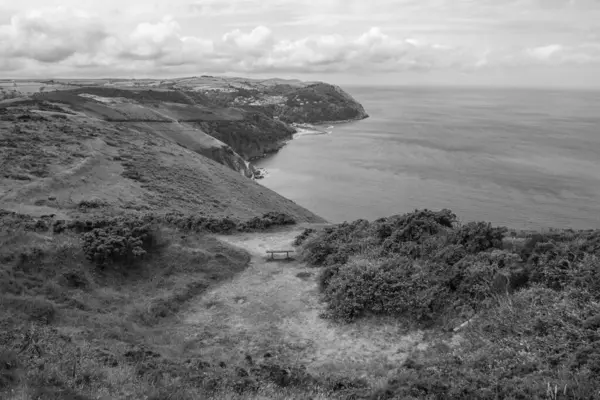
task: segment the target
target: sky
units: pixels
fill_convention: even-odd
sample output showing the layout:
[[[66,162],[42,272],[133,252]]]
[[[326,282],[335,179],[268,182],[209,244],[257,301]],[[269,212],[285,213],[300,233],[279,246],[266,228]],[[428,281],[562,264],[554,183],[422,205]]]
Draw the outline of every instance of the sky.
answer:
[[[402,85],[406,84],[567,87],[600,88],[600,0],[164,0],[0,0],[0,78],[86,78],[119,77],[129,78],[198,76],[202,74],[309,79],[342,84]]]

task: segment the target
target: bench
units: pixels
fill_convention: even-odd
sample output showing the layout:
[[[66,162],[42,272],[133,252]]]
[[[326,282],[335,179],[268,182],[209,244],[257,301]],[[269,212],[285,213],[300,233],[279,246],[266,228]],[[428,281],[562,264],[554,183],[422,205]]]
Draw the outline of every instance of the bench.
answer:
[[[276,254],[281,254],[286,253],[286,259],[290,259],[290,258],[289,254],[294,252],[294,250],[267,250],[266,252],[271,255],[271,258],[273,261],[275,253]]]

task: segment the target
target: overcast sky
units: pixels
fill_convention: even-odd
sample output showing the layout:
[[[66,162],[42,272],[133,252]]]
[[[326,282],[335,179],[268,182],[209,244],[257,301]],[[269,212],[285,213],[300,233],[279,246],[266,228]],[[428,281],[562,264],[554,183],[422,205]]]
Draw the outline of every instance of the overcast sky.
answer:
[[[294,77],[323,80],[335,83],[396,84],[467,84],[600,87],[600,0],[175,0],[163,1],[141,0],[0,0],[0,78],[19,77],[171,77],[226,73],[240,76],[273,77]]]

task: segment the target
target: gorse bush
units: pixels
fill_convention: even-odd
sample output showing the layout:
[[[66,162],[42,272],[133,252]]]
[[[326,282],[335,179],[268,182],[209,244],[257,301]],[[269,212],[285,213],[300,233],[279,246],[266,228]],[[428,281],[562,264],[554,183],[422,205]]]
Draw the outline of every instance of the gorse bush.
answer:
[[[431,314],[436,308],[435,303],[440,290],[445,290],[431,281],[427,275],[421,273],[418,266],[407,259],[394,262],[387,262],[382,264],[370,262],[363,260],[351,262],[338,268],[335,274],[330,273],[336,270],[329,270],[329,277],[324,283],[324,293],[330,315],[336,319],[351,321],[363,315],[374,315],[379,314],[397,316],[409,316],[418,321],[425,321],[431,318]]]
[[[420,326],[453,329],[466,321],[471,321],[462,332],[466,341],[459,350],[434,355],[418,353],[404,365],[386,387],[373,393],[372,399],[412,398],[531,399],[600,399],[600,383],[597,379],[600,367],[600,231],[555,231],[533,235],[517,250],[502,244],[508,229],[481,222],[459,225],[450,210],[435,212],[424,210],[404,215],[380,219],[370,223],[362,220],[330,227],[309,237],[303,244],[304,259],[315,267],[323,267],[319,279],[319,286],[326,304],[326,316],[340,321],[351,322],[364,316],[378,315],[396,317]]]
[[[556,232],[530,237],[519,254],[501,249],[508,229],[481,222],[474,222],[458,226],[455,215],[449,209],[438,212],[423,210],[408,214],[379,219],[371,223],[361,220],[326,228],[318,234],[312,234],[303,246],[303,258],[313,266],[331,267],[322,272],[321,285],[331,316],[339,319],[352,320],[366,314],[406,316],[418,321],[431,323],[454,318],[466,318],[491,304],[497,295],[504,294],[535,284],[557,290],[573,287],[586,288],[593,296],[600,295],[600,271],[597,267],[597,256],[600,252],[600,234],[596,232]],[[427,301],[433,295],[437,296],[436,301]]]
[[[485,251],[492,248],[496,248],[501,249],[503,239],[508,231],[508,228],[502,228],[492,227],[491,223],[479,222],[470,222],[454,231],[453,234],[452,241],[456,244],[462,245],[467,252],[472,253],[477,253]]]
[[[290,216],[286,214],[273,212],[265,213],[262,217],[256,217],[239,225],[238,230],[243,231],[264,230],[272,227],[279,226],[293,225],[296,224],[295,219]]]
[[[96,228],[82,235],[83,249],[87,259],[99,266],[105,266],[112,263],[121,263],[130,264],[144,256],[156,241],[155,236],[156,228],[142,220],[131,220],[127,221],[123,221],[117,225],[100,228]]]
[[[293,243],[294,246],[299,246],[303,244],[314,232],[315,234],[315,230],[311,228],[306,228],[301,234],[296,237]]]

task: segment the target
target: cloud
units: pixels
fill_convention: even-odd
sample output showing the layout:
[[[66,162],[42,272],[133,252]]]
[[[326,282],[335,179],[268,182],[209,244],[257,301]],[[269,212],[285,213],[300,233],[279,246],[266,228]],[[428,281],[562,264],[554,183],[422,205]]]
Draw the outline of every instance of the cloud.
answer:
[[[256,56],[260,55],[274,44],[273,32],[268,28],[264,26],[258,26],[249,32],[245,33],[238,29],[227,33],[222,37],[221,47],[223,51],[229,51],[235,54],[241,55]]]
[[[108,37],[108,33],[102,23],[84,12],[61,8],[27,12],[21,15],[13,16],[8,25],[0,26],[0,55],[10,58],[27,58],[46,63],[58,62],[66,59],[76,53],[96,52],[104,40]]]
[[[551,58],[555,54],[560,52],[563,50],[563,46],[559,44],[553,44],[549,45],[532,48],[527,50],[527,52],[530,56],[539,60],[547,60]]]
[[[154,23],[145,22],[141,23],[130,33],[128,37],[120,41],[115,40],[115,44],[120,50],[120,56],[126,58],[137,60],[154,60],[164,57],[175,48],[181,45],[181,30],[180,25],[169,16],[165,16],[161,21]]]
[[[503,50],[491,45],[482,49],[472,46],[445,42],[442,36],[439,41],[420,34],[418,30],[412,35],[393,34],[394,30],[374,26],[350,31],[304,33],[292,35],[279,25],[282,30],[274,30],[266,24],[257,24],[251,29],[235,29],[216,35],[209,29],[201,29],[200,22],[194,21],[194,29],[190,29],[190,21],[170,15],[138,21],[128,25],[108,23],[100,15],[69,8],[41,9],[13,15],[0,29],[0,71],[25,75],[86,74],[116,75],[126,73],[177,75],[181,73],[320,73],[375,74],[389,72],[442,70],[471,71],[502,66],[600,63],[600,44],[593,40],[577,44],[561,43],[514,46]],[[254,0],[225,3],[205,0],[195,6],[209,7],[212,12],[224,12],[232,7],[249,11],[261,6]],[[350,1],[347,6],[356,16],[368,8],[364,2]],[[322,10],[330,12],[341,4],[339,0],[322,0]],[[413,9],[417,3],[412,0],[401,0],[408,9]],[[273,0],[279,8],[289,4],[290,0]],[[300,7],[318,4],[307,0],[299,0]]]
[[[33,66],[43,63],[56,66],[55,70],[102,68],[109,72],[112,67],[116,70],[142,68],[156,70],[168,67],[183,66],[205,71],[240,72],[289,71],[319,71],[324,72],[347,71],[395,70],[419,68],[433,68],[444,63],[436,59],[436,54],[446,58],[447,47],[423,44],[414,39],[405,40],[391,37],[378,28],[374,27],[357,36],[333,34],[311,35],[295,40],[280,38],[269,28],[261,25],[249,31],[233,30],[216,39],[209,39],[197,36],[184,35],[181,25],[171,16],[166,16],[157,21],[139,23],[129,32],[122,33],[112,32],[96,18],[83,12],[60,9],[38,11],[14,16],[9,24],[0,27],[1,42],[0,55],[3,59],[29,61],[28,65]],[[1,66],[5,70],[9,70],[6,60]]]
[[[542,63],[555,65],[576,64],[600,64],[600,43],[592,42],[570,45],[554,44],[532,48],[525,51],[525,55],[538,62]]]

